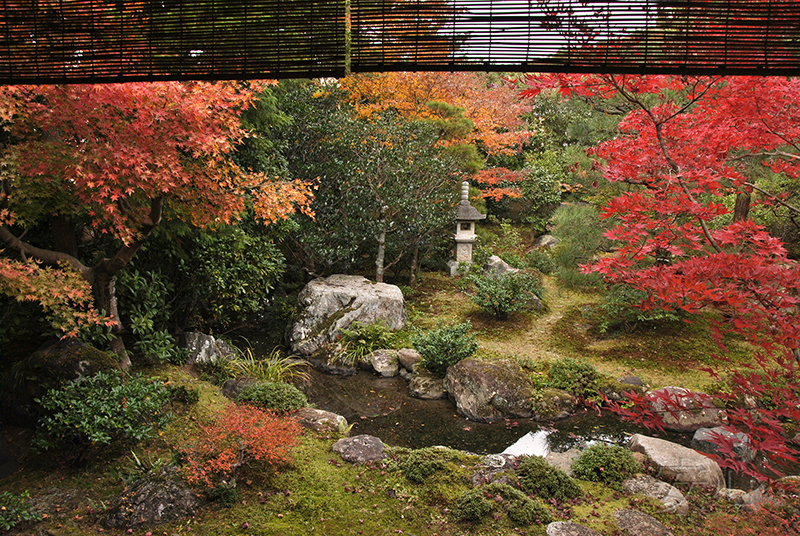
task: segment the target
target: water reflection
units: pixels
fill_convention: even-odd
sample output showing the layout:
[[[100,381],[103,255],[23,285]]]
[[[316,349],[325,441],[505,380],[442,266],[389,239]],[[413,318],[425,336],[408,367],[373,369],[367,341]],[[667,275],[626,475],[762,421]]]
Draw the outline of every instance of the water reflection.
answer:
[[[313,372],[309,398],[316,406],[342,415],[354,425],[351,434],[369,434],[380,438],[389,445],[413,448],[441,445],[479,454],[502,453],[530,434],[549,452],[563,452],[572,448],[584,448],[593,442],[601,441],[621,445],[634,433],[658,434],[622,421],[606,411],[599,417],[596,412],[585,410],[570,418],[554,422],[539,422],[528,419],[508,419],[490,423],[475,422],[458,415],[454,404],[448,400],[419,400],[408,396],[407,382],[400,378],[380,378],[363,371],[354,376],[344,378]],[[684,434],[659,434],[662,438],[688,445],[692,437]]]

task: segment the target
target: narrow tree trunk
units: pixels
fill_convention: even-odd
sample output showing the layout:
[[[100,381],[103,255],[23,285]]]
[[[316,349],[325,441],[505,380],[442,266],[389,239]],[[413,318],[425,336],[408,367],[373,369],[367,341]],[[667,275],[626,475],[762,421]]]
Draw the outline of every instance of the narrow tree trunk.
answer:
[[[110,342],[111,350],[119,357],[122,368],[128,370],[131,366],[131,361],[121,337],[124,330],[118,311],[115,291],[116,275],[119,270],[114,271],[111,265],[113,261],[105,259],[92,269],[94,274],[92,288],[96,308],[109,316],[115,323],[111,330],[113,337]]]
[[[750,194],[746,192],[740,192],[737,196],[735,202],[733,220],[735,222],[748,220],[751,198]]]
[[[386,236],[385,227],[382,227],[381,231],[378,236],[378,248],[376,260],[376,282],[383,282],[384,269],[385,247],[385,240]]]
[[[417,244],[413,249],[412,255],[410,263],[409,273],[409,277],[408,282],[409,282],[409,286],[413,287],[416,283],[416,273],[418,261],[419,253],[419,245]]]

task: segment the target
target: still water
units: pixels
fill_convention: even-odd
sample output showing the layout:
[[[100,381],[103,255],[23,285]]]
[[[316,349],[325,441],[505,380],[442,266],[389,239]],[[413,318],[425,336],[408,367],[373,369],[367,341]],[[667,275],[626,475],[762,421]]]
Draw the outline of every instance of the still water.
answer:
[[[510,453],[544,455],[550,452],[563,452],[574,447],[582,448],[596,441],[618,444],[623,444],[631,434],[642,433],[687,445],[691,440],[691,434],[662,434],[626,423],[605,410],[600,416],[595,410],[581,410],[570,418],[553,422],[540,422],[529,419],[510,419],[489,423],[480,423],[466,419],[458,414],[454,404],[449,400],[420,400],[408,396],[407,382],[401,378],[381,378],[363,370],[354,376],[346,377],[333,376],[313,371],[309,399],[315,406],[344,416],[353,426],[351,435],[366,434],[378,437],[386,444],[411,448],[441,445],[478,454],[502,453],[514,445],[516,449],[527,447],[524,452],[517,450]]]

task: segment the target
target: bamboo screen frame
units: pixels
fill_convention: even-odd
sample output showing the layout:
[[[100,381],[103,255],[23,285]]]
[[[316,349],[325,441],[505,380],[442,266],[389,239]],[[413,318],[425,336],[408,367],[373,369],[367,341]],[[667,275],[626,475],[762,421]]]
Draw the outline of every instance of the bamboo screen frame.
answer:
[[[0,83],[72,83],[152,80],[290,78],[330,76],[339,77],[351,72],[414,70],[441,71],[516,71],[788,75],[800,75],[800,0],[339,0],[333,1],[281,0],[0,0]]]

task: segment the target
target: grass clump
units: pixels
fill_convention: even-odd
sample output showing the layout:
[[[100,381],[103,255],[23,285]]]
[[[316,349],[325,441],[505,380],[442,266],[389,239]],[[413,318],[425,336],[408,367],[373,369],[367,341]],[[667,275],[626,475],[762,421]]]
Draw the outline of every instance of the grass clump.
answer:
[[[572,471],[576,478],[605,484],[616,487],[628,478],[643,470],[641,464],[635,460],[630,450],[620,446],[598,443],[586,449],[572,465]]]
[[[230,361],[228,366],[231,370],[233,376],[244,377],[265,382],[285,382],[300,381],[306,383],[310,382],[310,376],[303,368],[303,361],[294,360],[290,357],[282,357],[280,351],[276,348],[266,357],[262,359],[257,359],[250,348],[246,348],[236,359]]]
[[[270,410],[283,413],[299,409],[308,405],[308,400],[305,394],[291,384],[276,382],[259,382],[248,386],[243,389],[237,398],[237,402],[252,405],[261,409]]]
[[[517,467],[516,472],[524,491],[529,494],[534,494],[545,499],[555,499],[562,501],[576,498],[582,495],[582,491],[579,485],[561,469],[551,466],[544,458],[537,456],[529,456],[522,459]]]
[[[436,328],[424,333],[419,331],[412,336],[411,343],[421,356],[423,366],[431,372],[441,376],[445,375],[448,367],[457,363],[461,360],[471,356],[478,350],[478,343],[474,335],[467,333],[472,328],[470,321],[448,325],[439,322]]]
[[[377,350],[391,347],[394,341],[394,335],[390,329],[384,322],[380,321],[373,324],[363,324],[355,320],[350,327],[352,329],[340,329],[342,336],[340,341],[343,347],[342,352],[338,355],[336,360],[343,364],[354,365],[373,352]]]

